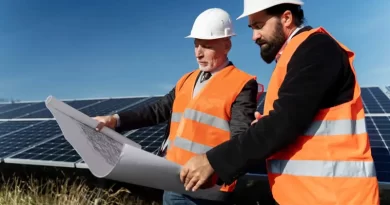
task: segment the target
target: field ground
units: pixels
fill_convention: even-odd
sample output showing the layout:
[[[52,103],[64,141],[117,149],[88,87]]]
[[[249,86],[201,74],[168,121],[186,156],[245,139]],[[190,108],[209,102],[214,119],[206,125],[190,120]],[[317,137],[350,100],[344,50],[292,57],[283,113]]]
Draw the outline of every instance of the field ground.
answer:
[[[115,182],[110,180],[98,179],[92,175],[88,170],[70,169],[61,169],[50,167],[15,165],[2,164],[0,167],[0,205],[64,205],[149,205],[161,205],[162,192],[158,190]],[[247,178],[238,184],[235,200],[237,205],[275,205],[269,190],[268,183],[265,181]],[[381,191],[381,204],[390,204],[390,191]]]

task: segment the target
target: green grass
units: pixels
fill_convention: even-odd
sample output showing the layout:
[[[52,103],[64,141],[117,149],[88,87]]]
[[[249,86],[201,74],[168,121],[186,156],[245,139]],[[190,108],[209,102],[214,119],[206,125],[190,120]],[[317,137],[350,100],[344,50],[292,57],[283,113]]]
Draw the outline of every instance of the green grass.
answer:
[[[5,182],[0,185],[0,205],[60,205],[159,205],[158,202],[149,201],[138,198],[140,197],[135,196],[128,190],[123,188],[115,191],[111,189],[91,188],[85,184],[85,182],[81,180],[70,181],[65,179],[50,180],[44,180],[30,179],[26,181],[22,181],[16,177],[7,180],[3,179]]]
[[[75,179],[71,180],[62,178],[54,179],[46,179],[44,178],[39,180],[31,177],[26,180],[20,178],[15,176],[10,178],[0,177],[0,205],[88,205],[160,205],[160,202],[151,200],[160,197],[158,196],[151,197],[154,193],[147,191],[143,193],[138,191],[134,188],[135,193],[132,193],[129,189],[121,187],[113,189],[113,187],[105,188],[99,188],[90,185],[81,179]],[[265,205],[274,205],[274,202],[265,198],[270,194],[268,185],[258,181],[254,183],[243,184],[242,191],[236,199],[239,204],[252,205],[250,204]],[[390,204],[390,191],[381,190],[381,204]],[[250,203],[245,201],[253,197],[258,198],[257,203]]]

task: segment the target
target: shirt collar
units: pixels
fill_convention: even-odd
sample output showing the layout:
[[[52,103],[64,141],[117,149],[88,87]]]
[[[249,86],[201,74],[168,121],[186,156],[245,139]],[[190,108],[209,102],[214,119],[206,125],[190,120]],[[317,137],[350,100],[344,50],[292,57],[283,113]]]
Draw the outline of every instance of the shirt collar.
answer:
[[[290,35],[287,40],[287,44],[289,42],[296,33],[304,27],[302,24],[301,26],[297,27]]]
[[[283,45],[281,49],[279,51],[275,58],[276,63],[277,61],[280,57],[282,54],[284,49],[289,42],[296,33],[304,27],[302,24],[301,26],[297,27],[289,36],[286,41]]]

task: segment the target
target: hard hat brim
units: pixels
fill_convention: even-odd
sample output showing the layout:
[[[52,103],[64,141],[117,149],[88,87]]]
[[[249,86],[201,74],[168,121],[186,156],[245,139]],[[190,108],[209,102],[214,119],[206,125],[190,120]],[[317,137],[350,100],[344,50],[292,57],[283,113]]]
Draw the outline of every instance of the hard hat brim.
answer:
[[[226,38],[238,35],[234,33],[226,36],[218,36],[220,37],[216,36],[218,37],[214,36],[199,36],[189,35],[184,38],[188,38],[199,39],[206,40],[210,40],[219,39]]]
[[[243,13],[238,17],[235,19],[237,20],[241,19],[245,17],[256,13],[259,12],[263,11],[269,8],[283,3],[283,4],[287,3],[291,4],[302,5],[304,4],[303,1],[296,2],[298,1],[294,0],[288,1],[289,0],[281,2],[276,2],[260,9],[257,9],[249,12],[245,12]]]

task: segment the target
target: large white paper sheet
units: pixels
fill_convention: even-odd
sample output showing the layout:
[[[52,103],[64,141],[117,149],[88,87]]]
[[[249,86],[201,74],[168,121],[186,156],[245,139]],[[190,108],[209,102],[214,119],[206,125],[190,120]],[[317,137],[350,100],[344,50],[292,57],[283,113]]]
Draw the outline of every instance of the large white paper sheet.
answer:
[[[207,198],[216,196],[220,194],[220,186],[217,185],[211,188],[199,190],[195,192],[186,192],[183,185],[180,181],[179,176],[181,166],[151,153],[142,150],[140,145],[109,128],[105,127],[98,133],[95,129],[98,122],[90,117],[66,104],[50,95],[46,100],[46,105],[53,115],[62,131],[66,140],[71,144],[88,166],[92,174],[100,178],[105,178],[128,183],[159,189],[187,194],[194,197]]]

